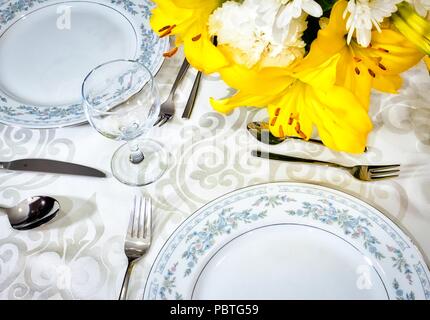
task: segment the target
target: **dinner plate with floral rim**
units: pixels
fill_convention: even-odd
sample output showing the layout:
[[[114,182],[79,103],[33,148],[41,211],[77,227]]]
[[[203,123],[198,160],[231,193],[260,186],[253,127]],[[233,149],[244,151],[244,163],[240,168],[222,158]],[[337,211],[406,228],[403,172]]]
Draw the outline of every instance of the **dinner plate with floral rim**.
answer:
[[[150,12],[153,5],[150,0],[31,0],[10,0],[0,2],[0,122],[9,125],[32,128],[51,128],[75,125],[86,121],[81,102],[81,86],[83,80],[90,70],[99,65],[110,60],[123,59],[138,60],[149,68],[154,75],[162,65],[164,52],[168,50],[168,39],[160,39],[151,29],[149,24]]]
[[[197,211],[181,224],[163,246],[154,263],[147,279],[143,295],[144,299],[337,299],[430,299],[430,272],[422,255],[411,239],[394,223],[377,209],[350,195],[325,187],[310,184],[285,182],[264,184],[241,189],[214,200]]]

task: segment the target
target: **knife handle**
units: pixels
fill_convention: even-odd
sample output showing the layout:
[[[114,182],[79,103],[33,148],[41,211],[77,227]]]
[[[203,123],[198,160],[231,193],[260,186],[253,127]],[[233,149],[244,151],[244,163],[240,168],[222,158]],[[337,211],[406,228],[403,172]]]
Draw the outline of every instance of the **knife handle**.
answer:
[[[0,169],[6,169],[7,167],[7,162],[0,162]]]
[[[171,89],[170,95],[174,95],[177,88],[187,72],[188,69],[190,65],[187,59],[185,57],[180,69],[174,82]]]
[[[202,75],[202,71],[198,71],[197,75],[196,75],[190,95],[185,107],[182,117],[182,118],[186,119],[190,119],[190,117],[194,107],[200,84]]]
[[[265,152],[257,150],[252,150],[251,154],[256,157],[275,160],[282,161],[300,163],[308,163],[320,165],[324,165],[332,167],[341,168],[347,168],[343,166],[335,163],[317,160],[301,158],[284,155],[278,154],[277,153]]]

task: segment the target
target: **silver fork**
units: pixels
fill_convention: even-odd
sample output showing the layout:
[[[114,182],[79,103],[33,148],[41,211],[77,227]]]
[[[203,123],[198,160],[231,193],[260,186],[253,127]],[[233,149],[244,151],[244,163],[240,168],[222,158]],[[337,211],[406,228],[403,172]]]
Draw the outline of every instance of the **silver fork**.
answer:
[[[346,166],[335,163],[323,161],[309,159],[305,159],[273,153],[269,153],[260,151],[252,150],[252,155],[257,157],[290,162],[309,163],[320,165],[324,165],[343,169],[347,171],[354,177],[359,180],[366,181],[374,181],[398,177],[400,170],[392,170],[396,168],[399,168],[400,164],[388,165],[366,165]]]
[[[120,295],[119,300],[126,300],[130,276],[135,263],[139,259],[140,259],[149,248],[151,243],[152,230],[152,203],[150,198],[144,198],[135,196],[133,204],[133,210],[130,219],[124,247],[125,253],[128,259],[128,267],[123,282]]]
[[[172,118],[175,112],[175,107],[174,98],[176,90],[179,84],[183,78],[189,68],[189,64],[186,58],[185,58],[176,78],[174,82],[169,95],[167,99],[160,107],[160,114],[158,119],[153,126],[159,125],[158,126],[162,126],[168,121]]]

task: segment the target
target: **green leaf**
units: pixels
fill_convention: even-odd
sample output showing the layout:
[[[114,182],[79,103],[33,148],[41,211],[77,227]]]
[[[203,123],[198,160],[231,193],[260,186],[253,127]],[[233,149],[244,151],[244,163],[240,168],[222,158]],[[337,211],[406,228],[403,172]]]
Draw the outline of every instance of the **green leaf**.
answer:
[[[320,5],[324,13],[325,12],[331,10],[331,9],[337,0],[317,0],[317,1]]]
[[[303,39],[306,44],[305,48],[307,52],[310,50],[310,46],[313,41],[317,38],[318,31],[320,30],[319,22],[319,18],[311,17],[313,16],[308,16],[307,21],[308,25],[306,30],[304,31],[302,39]]]

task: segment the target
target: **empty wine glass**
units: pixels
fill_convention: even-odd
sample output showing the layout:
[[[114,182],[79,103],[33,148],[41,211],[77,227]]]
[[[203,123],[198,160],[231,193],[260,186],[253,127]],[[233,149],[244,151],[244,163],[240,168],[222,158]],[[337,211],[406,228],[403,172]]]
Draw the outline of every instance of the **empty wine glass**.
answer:
[[[114,60],[101,65],[92,70],[86,77],[82,85],[83,105],[90,124],[99,132],[110,139],[127,141],[127,143],[118,149],[112,157],[111,166],[113,175],[121,182],[129,185],[140,186],[149,184],[157,180],[165,171],[168,165],[168,154],[161,145],[153,140],[138,140],[138,138],[146,134],[153,126],[158,117],[160,107],[159,94],[153,77],[150,71],[137,61],[125,60]]]

